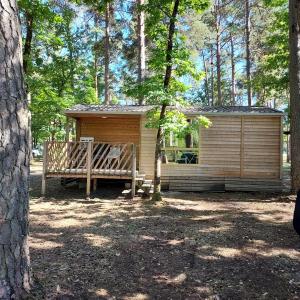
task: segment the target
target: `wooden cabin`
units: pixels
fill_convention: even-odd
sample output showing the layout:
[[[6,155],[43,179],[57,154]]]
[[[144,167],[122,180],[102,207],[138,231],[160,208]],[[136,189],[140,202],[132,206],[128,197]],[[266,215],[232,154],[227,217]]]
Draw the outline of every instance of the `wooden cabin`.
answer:
[[[163,157],[161,169],[162,188],[177,191],[280,191],[282,187],[282,120],[283,114],[277,110],[265,107],[246,107],[242,106],[228,107],[197,107],[193,106],[182,110],[190,121],[197,116],[202,115],[208,117],[213,125],[209,128],[199,128],[188,138],[177,138],[171,134],[165,137],[163,147]],[[132,193],[135,194],[136,179],[140,176],[147,180],[152,180],[154,172],[154,157],[156,134],[156,130],[144,127],[147,121],[146,114],[152,106],[120,105],[107,106],[103,105],[76,105],[65,112],[66,116],[76,121],[76,141],[70,142],[47,142],[45,149],[44,177],[43,184],[48,177],[66,177],[87,178],[88,195],[91,180],[101,178],[122,178],[132,180]]]

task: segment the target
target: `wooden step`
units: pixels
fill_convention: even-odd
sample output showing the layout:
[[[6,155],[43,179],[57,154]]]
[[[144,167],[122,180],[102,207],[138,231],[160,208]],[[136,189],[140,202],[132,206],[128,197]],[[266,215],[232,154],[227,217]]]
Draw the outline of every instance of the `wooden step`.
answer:
[[[128,190],[124,190],[122,191],[122,195],[126,195],[124,196],[131,194],[131,189],[126,189]]]
[[[143,183],[142,188],[143,189],[150,189],[152,186],[152,184],[148,183]]]

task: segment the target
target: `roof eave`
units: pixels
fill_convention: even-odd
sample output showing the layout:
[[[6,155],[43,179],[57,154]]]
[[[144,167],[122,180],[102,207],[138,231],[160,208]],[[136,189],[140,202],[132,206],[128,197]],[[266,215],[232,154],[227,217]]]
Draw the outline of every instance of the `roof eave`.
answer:
[[[187,115],[191,115],[189,116],[196,115],[209,115],[213,116],[218,115],[218,116],[222,115],[227,116],[239,116],[243,115],[250,116],[281,116],[285,114],[281,112],[268,113],[266,112],[262,113],[264,112],[257,113],[259,112],[191,112],[189,113],[184,113]]]
[[[68,115],[91,115],[89,114],[98,115],[135,115],[142,115],[146,114],[146,112],[142,112],[124,111],[77,111],[67,110],[63,112],[65,113],[63,114]]]
[[[203,115],[213,116],[216,115],[221,116],[219,115],[230,116],[238,116],[242,115],[253,116],[281,116],[285,114],[282,112],[267,113],[259,112],[206,112],[184,112],[185,114],[190,116]],[[71,116],[92,115],[144,115],[148,112],[144,111],[145,112],[122,111],[83,111],[65,110],[63,114]]]

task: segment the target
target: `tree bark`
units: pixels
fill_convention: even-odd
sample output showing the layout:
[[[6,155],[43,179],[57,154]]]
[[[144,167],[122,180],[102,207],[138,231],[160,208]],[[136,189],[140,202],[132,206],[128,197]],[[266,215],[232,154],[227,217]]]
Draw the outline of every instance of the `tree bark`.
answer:
[[[0,185],[1,189],[0,198],[0,299],[22,299],[29,293],[31,286],[31,279],[30,264],[28,244],[28,220],[29,198],[28,191],[29,169],[29,158],[30,148],[29,141],[28,106],[25,89],[23,70],[21,38],[21,33],[18,14],[18,9],[15,0],[0,0],[0,114]]]
[[[214,68],[213,53],[213,49],[211,48],[210,52],[210,56],[211,60],[210,58],[211,72],[211,106],[214,106],[215,105],[214,94]]]
[[[219,0],[217,0],[217,2],[215,5],[214,13],[215,15],[215,19],[216,39],[216,57],[217,77],[217,101],[216,105],[220,105],[219,106],[223,104],[222,93],[222,89],[221,62],[221,35],[220,30],[221,32],[220,25],[220,20],[219,11],[220,5]]]
[[[231,99],[232,97],[231,105],[233,105],[234,106],[236,102],[236,92],[235,67],[235,52],[233,38],[231,33],[230,34],[231,55],[231,91]]]
[[[23,65],[24,73],[27,74],[28,72],[29,63],[31,58],[32,39],[33,35],[33,17],[32,13],[28,12],[25,13],[26,21],[26,33],[24,49],[23,56]]]
[[[204,53],[202,50],[202,57],[204,69],[205,75],[205,95],[207,100],[207,104],[209,107],[210,103],[210,99],[209,86],[208,70],[207,61],[205,59]]]
[[[98,31],[99,19],[97,14],[95,12],[94,21],[96,29],[95,35],[94,52],[94,84],[96,99],[98,102],[99,98],[98,81],[98,58],[99,60],[98,53]]]
[[[164,88],[166,92],[168,91],[171,77],[172,73],[172,64],[173,44],[173,40],[175,32],[175,28],[179,5],[180,0],[174,0],[174,4],[171,18],[170,19],[168,34],[168,38],[166,50],[166,67],[164,81]],[[155,154],[154,171],[154,191],[152,199],[155,200],[161,200],[161,152],[162,139],[163,135],[161,126],[159,121],[159,125],[157,133],[156,142]],[[161,107],[160,117],[159,119],[160,121],[164,119],[166,114],[167,103],[163,103]]]
[[[105,75],[104,73],[105,79],[105,97],[104,104],[108,105],[111,103],[110,86],[110,69],[109,71],[110,63],[110,9],[111,7],[110,2],[106,2],[105,17],[105,65]]]
[[[138,82],[140,86],[143,82],[145,78],[146,67],[145,40],[145,23],[144,25],[145,19],[145,14],[143,10],[140,10],[138,14],[138,26],[137,24],[138,30],[138,78]],[[139,101],[139,105],[143,105],[144,103],[144,97],[140,95]],[[138,0],[138,6],[140,6],[144,4],[144,0]]]
[[[248,106],[250,107],[252,104],[252,88],[251,69],[251,61],[250,42],[251,29],[250,26],[250,0],[245,0],[245,36],[246,56],[246,70],[247,86],[247,90]]]
[[[286,162],[289,163],[290,163],[290,135],[287,135],[286,147],[287,151],[286,149],[287,153]]]
[[[300,0],[289,0],[289,36],[290,58],[289,72],[290,80],[290,99],[291,121],[291,165],[292,187],[292,192],[297,192],[300,188]]]

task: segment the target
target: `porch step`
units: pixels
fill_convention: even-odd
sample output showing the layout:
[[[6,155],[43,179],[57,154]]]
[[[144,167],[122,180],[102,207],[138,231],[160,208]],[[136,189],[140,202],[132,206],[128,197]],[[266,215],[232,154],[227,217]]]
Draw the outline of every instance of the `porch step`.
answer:
[[[142,188],[143,189],[150,189],[152,185],[151,183],[143,183]]]
[[[126,196],[127,195],[131,194],[131,189],[126,189],[128,190],[123,190],[122,193],[122,195]]]

